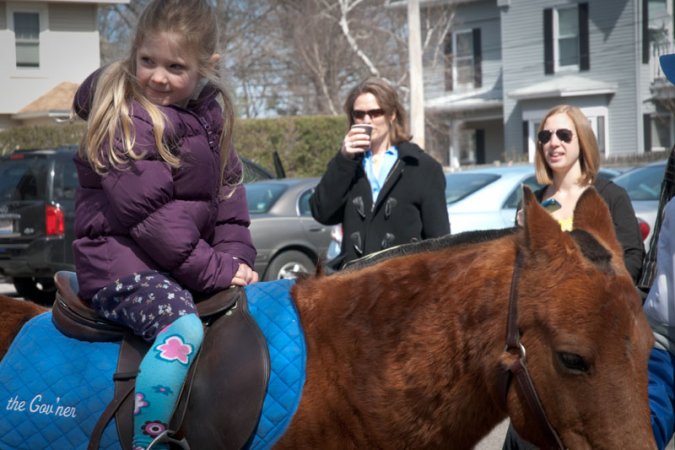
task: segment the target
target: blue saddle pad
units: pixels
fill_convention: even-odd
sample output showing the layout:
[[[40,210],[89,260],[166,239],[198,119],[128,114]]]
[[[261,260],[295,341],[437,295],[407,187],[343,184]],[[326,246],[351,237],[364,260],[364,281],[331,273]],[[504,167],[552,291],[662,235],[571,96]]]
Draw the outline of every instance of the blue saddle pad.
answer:
[[[294,282],[290,280],[277,280],[279,281],[257,283],[246,287],[249,309],[264,334],[268,344],[271,366],[270,378],[258,427],[249,448],[254,449],[270,448],[285,432],[298,406],[305,380],[306,350],[304,336],[295,305],[290,296],[290,289]]]
[[[72,339],[62,335],[52,324],[51,313],[45,313],[29,321],[13,342],[6,356],[0,363],[0,449],[86,449],[89,437],[100,415],[113,397],[114,389],[112,378],[117,364],[119,343],[93,343]],[[271,447],[285,431],[298,406],[305,379],[306,350],[304,338],[297,311],[290,297],[292,281],[280,280],[273,282],[257,283],[246,288],[250,313],[258,323],[268,343],[271,367],[270,379],[256,433],[247,448],[258,449]],[[107,425],[101,440],[101,449],[120,449],[114,419]]]
[[[114,395],[112,377],[116,367],[119,343],[93,343],[67,338],[54,328],[50,312],[36,317],[25,325],[0,363],[0,449],[69,449],[86,448],[88,439],[100,415]],[[108,424],[102,437],[101,449],[120,449],[113,420]]]

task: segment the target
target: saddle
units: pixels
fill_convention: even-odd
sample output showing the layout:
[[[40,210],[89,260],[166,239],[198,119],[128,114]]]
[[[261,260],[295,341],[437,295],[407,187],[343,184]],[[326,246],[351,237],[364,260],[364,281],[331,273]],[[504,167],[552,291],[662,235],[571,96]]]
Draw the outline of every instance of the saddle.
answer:
[[[199,353],[189,372],[170,425],[176,443],[186,436],[192,448],[218,448],[241,449],[254,433],[262,408],[270,372],[269,355],[265,339],[256,323],[248,313],[246,295],[242,288],[234,287],[202,299],[195,297],[198,314],[205,326],[204,340]],[[64,335],[76,339],[96,342],[121,341],[118,363],[113,379],[115,384],[114,397],[101,416],[91,436],[89,449],[98,449],[101,436],[107,424],[114,416],[121,445],[124,450],[131,450],[135,381],[141,360],[151,345],[132,333],[129,329],[102,318],[77,295],[79,289],[75,273],[61,271],[54,276],[58,290],[52,311],[53,323]],[[222,424],[227,424],[227,430],[222,430]]]

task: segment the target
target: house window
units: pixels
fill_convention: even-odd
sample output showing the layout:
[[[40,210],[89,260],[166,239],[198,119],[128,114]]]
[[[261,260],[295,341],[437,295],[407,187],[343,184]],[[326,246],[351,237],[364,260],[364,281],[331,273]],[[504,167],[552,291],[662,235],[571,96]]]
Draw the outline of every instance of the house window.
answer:
[[[650,122],[650,143],[651,145],[648,151],[664,151],[670,149],[672,145],[672,141],[671,139],[672,133],[671,129],[672,121],[670,114],[652,114]]]
[[[453,77],[457,82],[457,87],[459,88],[471,85],[473,84],[473,41],[471,31],[457,32],[453,34],[454,42],[453,48],[456,49],[453,60]]]
[[[668,8],[667,0],[648,0],[648,10],[646,15],[648,22],[649,40],[658,44],[664,44],[668,42],[669,36],[669,25],[672,20]]]
[[[595,121],[595,125],[594,129],[596,136],[598,147],[599,153],[604,156],[606,156],[605,129],[605,116],[597,116]]]
[[[560,9],[556,10],[556,23],[555,31],[557,31],[555,40],[556,46],[556,68],[571,67],[577,68],[579,63],[579,40],[578,11],[576,7]]]
[[[577,70],[582,71],[590,70],[588,14],[588,3],[579,3],[578,5],[544,9],[544,52],[545,74],[552,74],[559,71]]]
[[[39,13],[25,12],[16,12],[13,14],[16,49],[16,67],[39,67],[39,36],[40,32]]]
[[[476,144],[475,135],[475,131],[471,129],[464,129],[460,131],[460,164],[463,165],[475,164],[475,150]]]
[[[447,91],[458,90],[463,90],[481,87],[482,83],[481,56],[481,33],[479,28],[459,31],[448,34],[445,45],[445,87]]]

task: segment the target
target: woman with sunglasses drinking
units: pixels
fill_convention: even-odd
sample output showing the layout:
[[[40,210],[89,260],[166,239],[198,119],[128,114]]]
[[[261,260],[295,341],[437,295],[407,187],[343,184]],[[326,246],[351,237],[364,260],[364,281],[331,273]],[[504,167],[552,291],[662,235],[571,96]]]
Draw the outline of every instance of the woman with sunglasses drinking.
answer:
[[[624,264],[636,283],[641,273],[644,250],[642,238],[634,211],[629,197],[624,189],[608,180],[597,177],[600,161],[597,142],[589,121],[579,108],[568,105],[560,105],[549,110],[542,121],[538,132],[535,159],[537,181],[545,186],[535,192],[536,197],[560,224],[563,230],[572,231],[574,209],[580,196],[588,187],[593,186],[608,205],[617,237],[624,250]],[[519,437],[510,426],[502,450],[528,450],[536,448]],[[518,211],[517,222],[522,223],[521,211]]]
[[[350,127],[337,154],[329,163],[327,169],[310,200],[312,215],[318,221],[326,225],[343,224],[343,238],[341,252],[334,262],[335,269],[356,258],[396,245],[450,234],[450,229],[445,198],[445,179],[441,165],[410,140],[406,115],[396,91],[385,80],[372,78],[361,83],[351,90],[344,105]]]

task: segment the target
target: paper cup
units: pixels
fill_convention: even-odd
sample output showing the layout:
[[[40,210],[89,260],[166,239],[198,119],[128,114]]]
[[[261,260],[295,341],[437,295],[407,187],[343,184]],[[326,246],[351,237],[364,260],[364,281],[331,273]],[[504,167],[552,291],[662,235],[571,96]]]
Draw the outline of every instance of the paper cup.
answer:
[[[366,134],[370,137],[372,135],[373,125],[367,124],[356,124],[352,126],[352,129],[361,128],[365,134]]]

